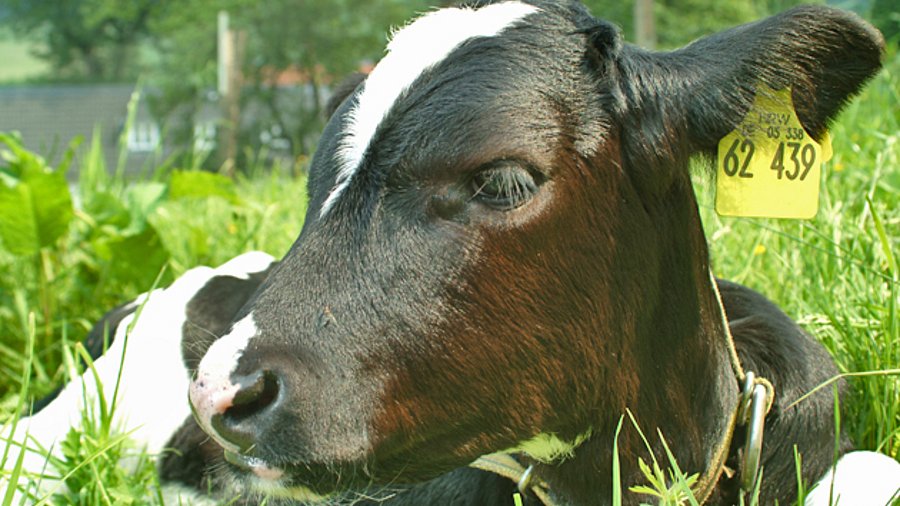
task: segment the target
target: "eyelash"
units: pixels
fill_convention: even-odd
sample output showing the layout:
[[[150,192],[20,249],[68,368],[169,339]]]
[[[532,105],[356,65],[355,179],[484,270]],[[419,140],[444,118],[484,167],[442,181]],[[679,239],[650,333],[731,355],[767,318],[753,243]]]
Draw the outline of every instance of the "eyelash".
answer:
[[[479,172],[472,179],[473,197],[485,204],[500,210],[510,210],[518,208],[531,200],[538,190],[538,183],[530,172],[518,165],[512,164],[505,164],[486,169]]]

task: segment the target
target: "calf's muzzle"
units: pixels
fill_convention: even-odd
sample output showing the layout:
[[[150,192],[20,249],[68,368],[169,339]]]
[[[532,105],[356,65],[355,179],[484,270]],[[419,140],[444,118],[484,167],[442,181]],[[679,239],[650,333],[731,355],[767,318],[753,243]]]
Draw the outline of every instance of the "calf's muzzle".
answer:
[[[192,408],[196,419],[220,445],[229,450],[245,452],[255,444],[259,419],[278,409],[283,399],[279,396],[284,381],[277,373],[270,370],[260,370],[244,375],[232,374],[230,378],[215,378],[203,373],[191,384],[189,396]]]

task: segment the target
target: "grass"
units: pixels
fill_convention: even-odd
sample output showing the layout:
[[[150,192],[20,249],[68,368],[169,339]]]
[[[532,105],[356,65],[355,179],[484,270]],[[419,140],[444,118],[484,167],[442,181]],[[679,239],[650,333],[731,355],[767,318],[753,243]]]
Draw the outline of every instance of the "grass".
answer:
[[[141,181],[125,182],[120,175],[109,176],[96,142],[84,147],[78,191],[72,196],[62,174],[66,168],[49,168],[41,157],[23,151],[14,136],[0,137],[0,147],[13,152],[0,163],[0,357],[0,425],[14,420],[36,398],[40,398],[73,375],[72,355],[84,357],[83,349],[66,337],[79,341],[105,311],[149,289],[156,282],[164,285],[196,265],[218,265],[240,253],[256,249],[282,256],[296,237],[305,209],[305,181],[303,175],[277,167],[264,171],[255,167],[233,180],[214,174],[176,168],[174,164]],[[144,454],[110,424],[116,395],[106,403],[102,398],[94,411],[85,410],[82,429],[72,431],[59,445],[61,456],[51,461],[45,475],[62,479],[67,486],[43,499],[41,504],[164,504],[155,473],[156,456]],[[10,491],[0,491],[0,505],[9,506],[13,499]],[[0,461],[5,461],[10,447],[0,443]],[[14,476],[21,467],[11,460],[3,469],[12,468]],[[40,202],[40,206],[5,205],[12,199],[16,204]],[[14,200],[31,194],[35,199]],[[14,193],[5,185],[15,182]],[[72,200],[82,203],[73,209]]]
[[[10,252],[0,243],[0,373],[0,424],[14,422],[34,398],[39,398],[80,371],[75,371],[73,354],[91,364],[80,343],[72,343],[66,336],[84,336],[89,327],[108,309],[149,289],[155,283],[166,284],[195,265],[218,265],[242,252],[257,249],[283,255],[295,238],[305,210],[305,177],[285,169],[256,170],[233,181],[215,174],[171,169],[146,180],[129,183],[107,175],[94,146],[87,149],[82,158],[87,162],[76,197],[83,204],[73,212],[65,232],[37,251]],[[67,486],[42,499],[38,504],[164,504],[155,470],[155,456],[144,454],[110,423],[115,406],[115,394],[112,399],[99,399],[93,410],[84,410],[81,429],[71,431],[59,445],[62,454],[53,460],[43,476],[61,479]],[[0,177],[17,178],[18,186],[28,187],[49,182],[43,160],[18,158]],[[34,235],[44,237],[63,213],[55,212],[49,217],[35,213],[34,221],[20,220],[36,229]],[[0,193],[0,219],[15,222],[16,216],[3,215],[5,194]],[[12,505],[11,490],[0,496],[0,506]],[[0,442],[0,463],[6,461],[9,447]],[[19,473],[20,465],[10,461],[8,467],[14,476]],[[39,176],[29,176],[29,164],[36,166]],[[53,193],[50,201],[62,200]]]
[[[106,311],[146,290],[165,267],[164,285],[196,265],[217,265],[247,250],[265,250],[277,256],[286,252],[299,229],[305,208],[305,179],[287,170],[258,171],[233,181],[214,174],[174,170],[147,180],[128,183],[96,174],[105,172],[90,165],[81,175],[80,208],[73,211],[67,231],[48,247],[18,255],[5,251],[0,237],[0,327],[3,333],[0,352],[0,410],[12,406],[10,394],[21,386],[18,364],[23,363],[29,313],[37,315],[36,359],[33,371],[33,393],[40,397],[63,379],[61,335],[82,336]],[[83,158],[98,160],[91,155],[95,145]]]
[[[713,210],[713,196],[705,182],[698,186],[702,211],[716,274],[763,291],[826,345],[843,373],[895,370],[893,375],[878,374],[848,377],[853,392],[845,411],[845,426],[854,441],[862,447],[888,452],[896,457],[900,451],[900,376],[895,375],[900,358],[900,272],[895,258],[900,246],[900,111],[900,59],[895,55],[884,72],[845,111],[831,130],[835,157],[826,167],[818,215],[812,221],[787,221],[717,217]]]
[[[14,255],[0,243],[0,420],[15,418],[31,396],[41,396],[67,377],[64,358],[73,350],[62,345],[65,336],[82,336],[105,310],[146,290],[165,267],[163,285],[194,265],[216,265],[246,250],[260,249],[277,256],[286,252],[299,230],[305,206],[303,177],[289,169],[253,170],[233,181],[170,167],[142,181],[129,183],[110,177],[91,146],[85,146],[81,155],[87,169],[82,177],[81,207],[75,210],[63,233],[33,252]],[[900,365],[900,280],[897,256],[900,242],[900,58],[892,55],[887,69],[846,110],[832,129],[835,157],[827,167],[818,216],[811,222],[724,218],[715,215],[708,181],[697,178],[698,196],[717,275],[749,285],[768,295],[826,345],[847,377],[853,392],[845,403],[841,422],[858,446],[900,456],[900,376],[886,373]],[[58,463],[57,473],[115,472],[118,456],[128,451],[126,439],[88,423],[89,428],[67,440],[72,458]],[[160,504],[162,499],[145,485],[149,477],[139,470],[108,487],[97,479],[97,504],[132,501],[136,504]],[[646,466],[650,485],[661,494],[674,494],[670,503],[684,502],[684,477],[678,478],[655,463]],[[78,502],[65,495],[55,503]]]

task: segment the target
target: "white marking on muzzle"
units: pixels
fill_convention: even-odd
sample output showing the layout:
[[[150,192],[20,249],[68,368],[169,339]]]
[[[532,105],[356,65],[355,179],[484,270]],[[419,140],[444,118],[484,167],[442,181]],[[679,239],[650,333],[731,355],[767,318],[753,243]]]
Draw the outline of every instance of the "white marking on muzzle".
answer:
[[[257,329],[251,313],[233,325],[231,331],[213,344],[202,359],[197,370],[197,377],[191,384],[189,390],[190,401],[194,408],[196,420],[203,430],[213,437],[225,450],[239,451],[238,447],[218,436],[212,425],[212,417],[225,412],[232,404],[239,387],[231,382],[231,374],[235,371],[238,361],[252,338],[256,336]]]
[[[348,114],[346,130],[338,148],[338,173],[334,187],[321,208],[320,217],[324,217],[348,185],[359,167],[379,126],[403,92],[424,72],[442,61],[462,43],[472,38],[497,36],[507,28],[528,15],[538,11],[537,7],[514,1],[485,6],[477,10],[469,8],[447,8],[424,15],[394,34],[387,48],[387,53],[368,77],[354,106]]]
[[[198,370],[198,375],[204,375],[214,378],[221,378],[228,379],[237,367],[238,360],[249,343],[250,339],[256,336],[257,328],[251,313],[233,325],[230,332],[213,343],[201,361]]]

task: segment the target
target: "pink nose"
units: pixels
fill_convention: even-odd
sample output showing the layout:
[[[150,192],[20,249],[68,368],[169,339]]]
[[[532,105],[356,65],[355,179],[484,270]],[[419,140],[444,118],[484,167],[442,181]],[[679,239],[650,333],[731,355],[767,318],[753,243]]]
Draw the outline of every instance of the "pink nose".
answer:
[[[215,379],[205,375],[201,375],[190,384],[189,397],[194,410],[195,416],[204,420],[213,418],[211,416],[224,414],[234,403],[234,398],[240,387],[231,383],[228,379]]]
[[[254,444],[256,433],[254,420],[276,404],[280,390],[278,378],[269,371],[256,372],[248,375],[232,375],[233,379],[206,374],[201,371],[198,376],[190,385],[189,394],[190,403],[195,417],[200,426],[226,450],[241,451],[248,449]]]

